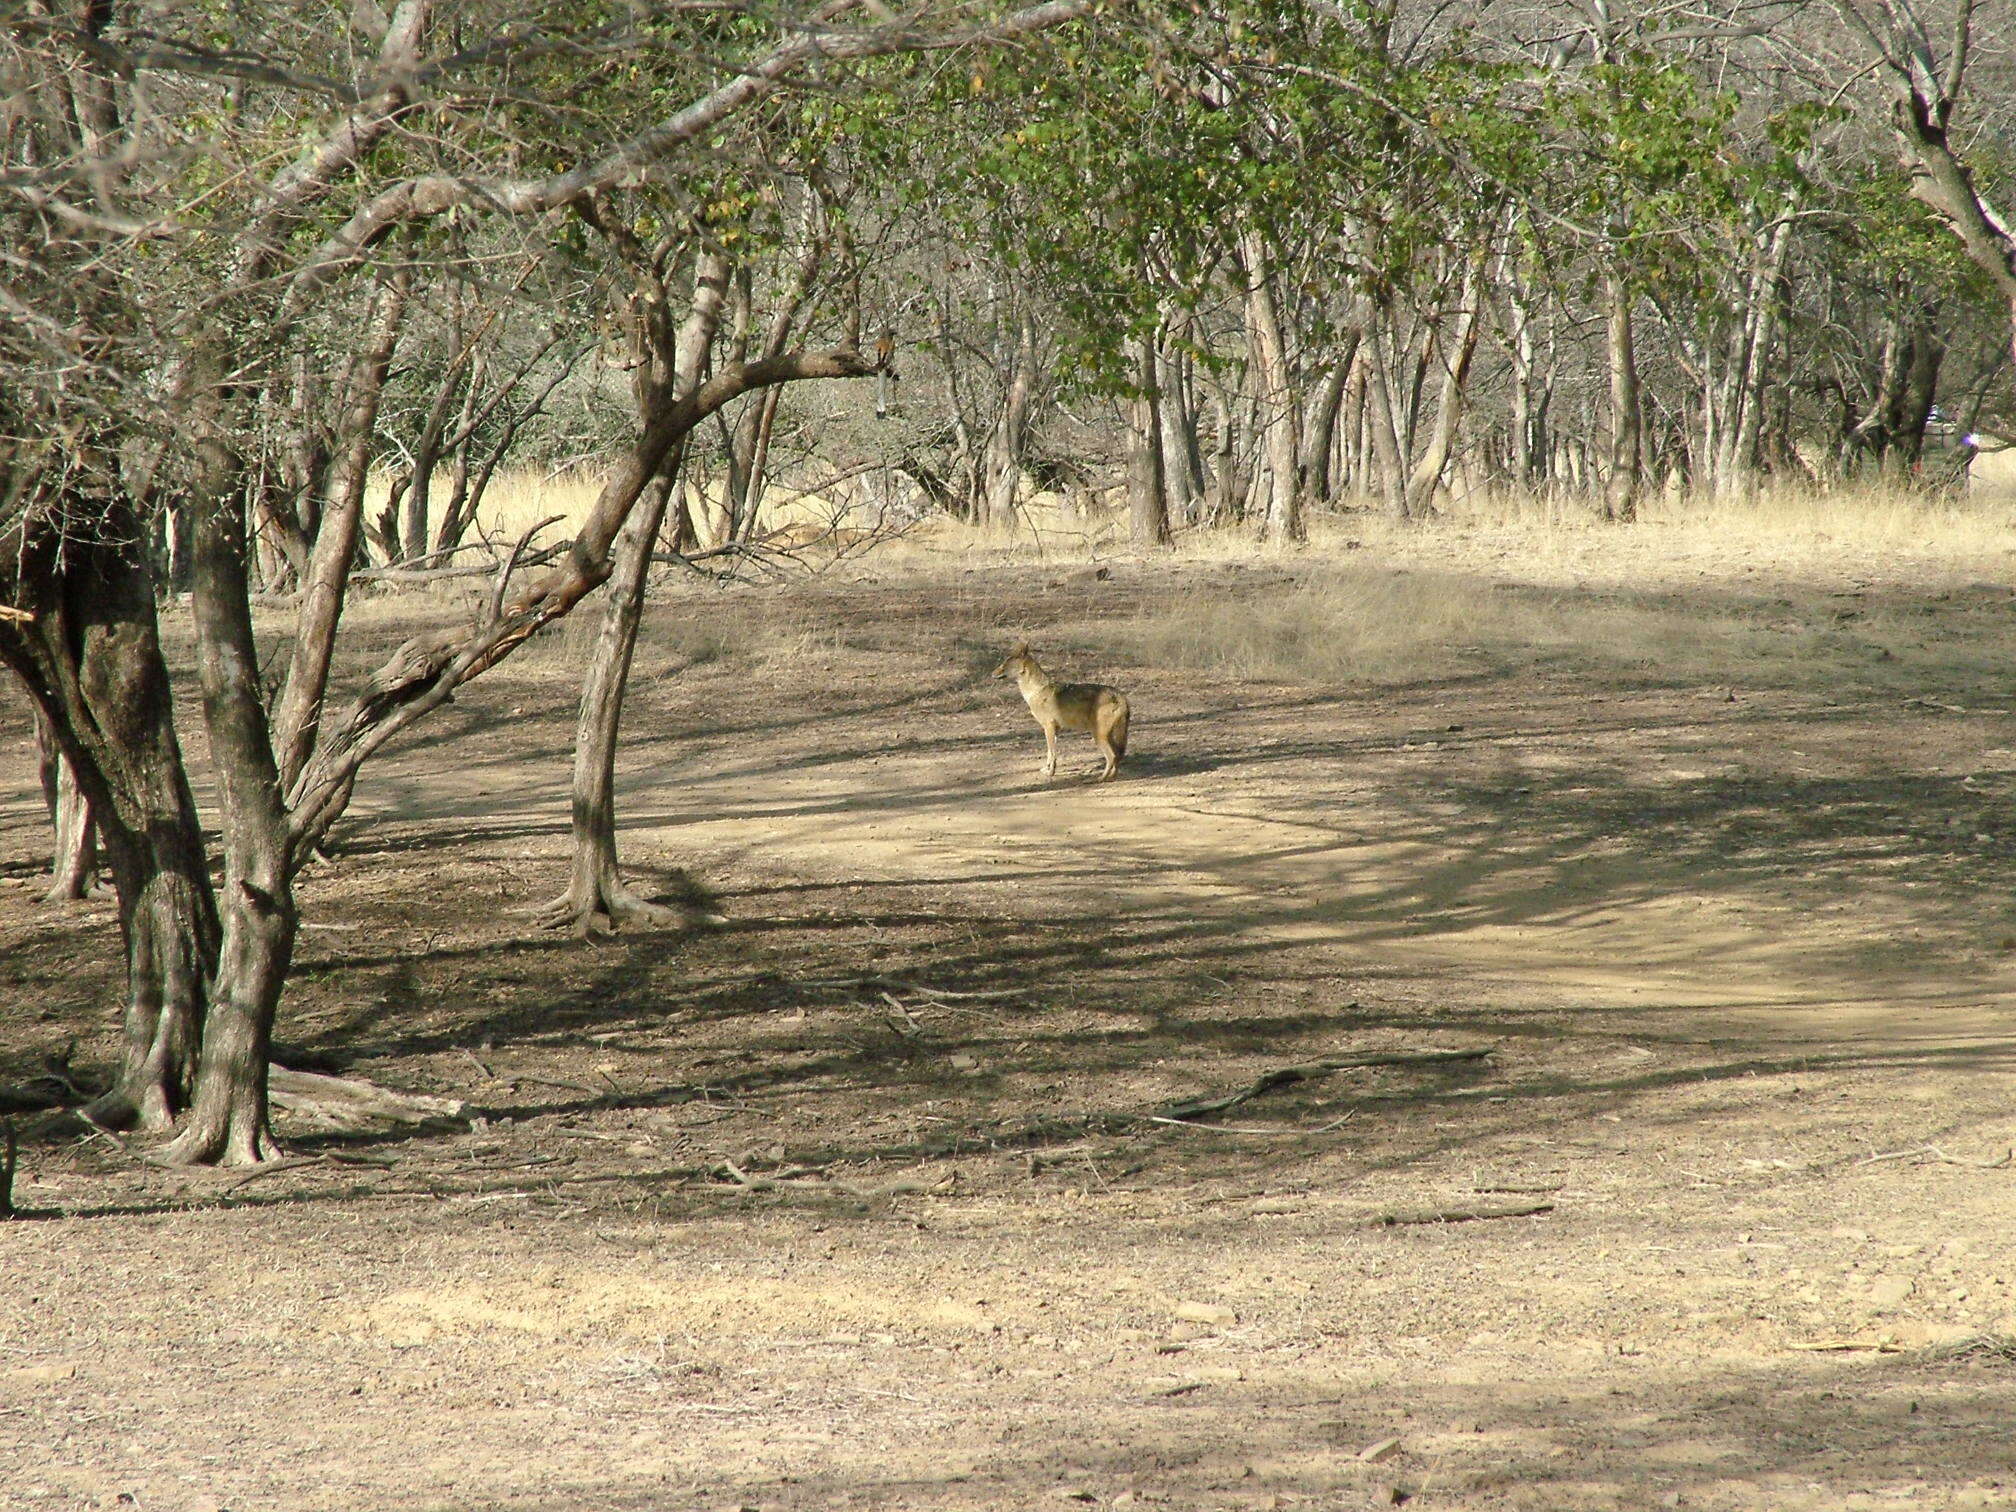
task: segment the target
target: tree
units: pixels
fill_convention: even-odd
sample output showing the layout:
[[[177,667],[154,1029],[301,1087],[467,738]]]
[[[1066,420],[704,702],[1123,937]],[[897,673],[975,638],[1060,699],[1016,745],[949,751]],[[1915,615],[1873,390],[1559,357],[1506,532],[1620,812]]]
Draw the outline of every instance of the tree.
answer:
[[[168,1160],[246,1164],[269,1157],[265,1056],[297,929],[293,877],[342,809],[365,760],[603,583],[623,523],[676,446],[707,416],[748,391],[814,371],[841,377],[870,370],[858,352],[797,353],[735,366],[648,418],[557,567],[515,587],[509,562],[476,623],[403,645],[338,716],[318,698],[282,695],[281,706],[304,709],[289,750],[307,749],[288,784],[261,688],[250,604],[250,464],[263,430],[258,375],[279,372],[308,315],[417,225],[476,215],[543,216],[661,165],[808,68],[894,53],[985,45],[1049,27],[1087,11],[1090,0],[1064,0],[974,22],[961,6],[843,28],[850,6],[782,7],[768,23],[685,15],[588,17],[599,67],[659,47],[684,24],[743,62],[722,71],[674,110],[612,128],[601,149],[518,177],[483,169],[525,159],[517,143],[484,136],[483,107],[507,69],[528,61],[556,87],[577,86],[538,34],[498,27],[487,45],[429,53],[431,0],[406,0],[386,19],[353,13],[379,44],[360,64],[343,41],[295,34],[293,11],[280,5],[244,18],[266,57],[209,48],[200,34],[142,33],[105,6],[33,12],[8,25],[6,69],[17,100],[2,191],[11,239],[40,250],[0,304],[0,340],[23,380],[8,392],[0,470],[8,534],[0,656],[24,679],[99,816],[120,897],[129,966],[128,1063],[102,1115],[160,1128],[189,1100]],[[145,509],[171,493],[191,520],[191,586],[202,702],[222,798],[223,883],[212,892],[159,649]],[[420,80],[460,79],[466,120],[393,137],[415,111]],[[253,173],[274,137],[310,142],[277,173]],[[134,86],[160,84],[175,109],[125,109]],[[464,171],[438,172],[421,157],[437,149]],[[453,99],[433,99],[434,121],[455,116]]]

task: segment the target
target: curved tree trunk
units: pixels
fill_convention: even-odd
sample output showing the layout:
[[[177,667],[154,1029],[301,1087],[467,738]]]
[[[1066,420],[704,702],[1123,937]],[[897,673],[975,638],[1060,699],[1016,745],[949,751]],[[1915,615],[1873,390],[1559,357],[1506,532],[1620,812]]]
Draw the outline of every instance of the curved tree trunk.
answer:
[[[1465,400],[1467,384],[1480,334],[1481,266],[1475,258],[1466,267],[1454,340],[1443,346],[1444,365],[1435,418],[1427,446],[1409,478],[1407,490],[1408,514],[1417,518],[1433,513],[1435,497],[1447,473]]]
[[[683,444],[666,456],[636,505],[619,538],[602,628],[584,687],[577,726],[572,811],[574,858],[570,889],[541,913],[548,927],[571,926],[582,935],[611,930],[625,923],[664,926],[680,922],[680,912],[646,901],[621,881],[615,836],[614,763],[625,692],[641,619],[650,560],[667,504],[678,484]],[[725,253],[707,247],[696,260],[694,289],[686,320],[669,344],[662,319],[648,320],[639,337],[645,348],[637,382],[639,406],[647,413],[695,392],[725,306],[731,264]],[[662,310],[663,289],[654,288],[646,310]]]
[[[624,698],[640,625],[650,560],[667,505],[679,482],[679,457],[675,454],[638,502],[617,547],[617,564],[608,585],[607,607],[584,684],[577,727],[572,812],[574,846],[573,873],[568,891],[542,911],[542,921],[552,927],[570,926],[583,935],[606,933],[625,925],[667,927],[684,921],[680,910],[649,902],[621,879],[615,835],[614,766]]]
[[[245,571],[245,508],[236,462],[220,440],[203,442],[193,597],[199,678],[219,789],[225,875],[219,900],[222,933],[191,1108],[176,1138],[163,1148],[162,1158],[173,1164],[251,1165],[277,1156],[267,1113],[268,1059],[273,1022],[288,972],[297,928],[288,819],[261,692]]]

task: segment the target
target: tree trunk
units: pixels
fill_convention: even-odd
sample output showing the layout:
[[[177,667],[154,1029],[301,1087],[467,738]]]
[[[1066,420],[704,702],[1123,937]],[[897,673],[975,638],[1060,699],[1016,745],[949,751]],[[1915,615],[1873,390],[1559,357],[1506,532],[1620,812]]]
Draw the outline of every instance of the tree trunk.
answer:
[[[1372,434],[1372,449],[1387,514],[1398,520],[1409,519],[1404,456],[1399,434],[1388,369],[1390,322],[1387,310],[1382,306],[1364,349],[1367,365],[1367,418]]]
[[[78,784],[75,767],[62,750],[54,730],[38,705],[35,720],[40,780],[51,821],[53,842],[50,886],[43,896],[45,902],[75,901],[89,896],[97,886],[98,844],[91,805]]]
[[[1417,517],[1432,512],[1434,499],[1447,470],[1464,401],[1468,379],[1480,333],[1479,318],[1481,264],[1473,259],[1466,269],[1462,289],[1462,307],[1456,318],[1457,325],[1454,343],[1443,347],[1445,358],[1434,423],[1428,444],[1408,481],[1408,512]]]
[[[1163,470],[1172,524],[1189,525],[1196,523],[1202,510],[1205,491],[1202,451],[1198,433],[1198,416],[1188,358],[1162,351],[1158,343],[1159,415],[1163,445]]]
[[[1610,379],[1611,431],[1604,504],[1605,519],[1621,523],[1635,522],[1642,475],[1641,411],[1633,321],[1633,294],[1621,274],[1613,270],[1607,279],[1606,346]]]
[[[1244,484],[1238,473],[1237,461],[1239,442],[1236,409],[1223,384],[1212,385],[1211,396],[1216,430],[1210,480],[1205,500],[1204,523],[1214,527],[1222,525],[1234,517],[1238,501],[1243,494]]]
[[[990,432],[986,455],[983,522],[992,528],[1013,528],[1027,437],[1035,370],[1035,332],[1033,318],[1025,306],[1017,312],[1015,341],[999,414]]]
[[[615,832],[614,767],[624,698],[642,615],[650,561],[667,504],[679,484],[682,447],[670,453],[640,498],[618,541],[603,622],[583,690],[578,718],[572,790],[573,870],[568,891],[541,911],[541,921],[551,927],[570,926],[583,935],[607,931],[624,924],[669,925],[680,921],[679,912],[649,903],[621,879]],[[636,396],[648,426],[651,409],[686,398],[696,389],[722,317],[731,269],[726,253],[708,247],[697,257],[693,294],[686,319],[673,341],[666,342],[662,317],[645,319]],[[644,304],[655,309],[663,304],[663,287],[654,286]]]
[[[1353,329],[1343,333],[1343,343],[1331,364],[1317,403],[1310,415],[1302,448],[1304,475],[1301,491],[1305,501],[1328,504],[1337,494],[1335,466],[1338,428],[1345,394],[1355,370],[1360,333]]]
[[[217,946],[217,925],[202,834],[174,726],[169,680],[158,639],[152,579],[139,524],[123,501],[84,501],[75,530],[60,513],[10,537],[0,549],[7,576],[6,600],[35,615],[30,623],[0,623],[0,657],[21,676],[92,808],[118,899],[128,978],[120,1067],[113,1085],[82,1111],[102,1127],[165,1130],[185,1105],[204,1019],[205,988]]]
[[[1301,421],[1285,334],[1275,294],[1270,253],[1260,233],[1248,231],[1241,238],[1240,249],[1245,271],[1245,307],[1249,356],[1263,408],[1262,417],[1269,485],[1262,526],[1264,538],[1273,543],[1299,543],[1307,537],[1300,487],[1302,474],[1299,452]]]
[[[1170,545],[1172,537],[1168,514],[1155,355],[1153,338],[1144,336],[1130,341],[1136,391],[1126,402],[1128,415],[1127,438],[1127,490],[1131,540],[1137,549],[1152,549]]]
[[[254,1165],[278,1154],[268,1123],[267,1078],[272,1027],[288,971],[298,923],[293,893],[295,864],[260,682],[245,573],[245,505],[236,462],[220,439],[202,440],[193,600],[199,678],[219,791],[225,873],[219,901],[222,932],[191,1108],[179,1134],[161,1152],[170,1164]]]
[[[365,348],[352,364],[341,428],[314,547],[302,580],[302,591],[288,673],[274,713],[274,734],[282,783],[291,787],[312,753],[350,573],[356,556],[380,399],[403,321],[411,273],[402,267],[379,293]]]

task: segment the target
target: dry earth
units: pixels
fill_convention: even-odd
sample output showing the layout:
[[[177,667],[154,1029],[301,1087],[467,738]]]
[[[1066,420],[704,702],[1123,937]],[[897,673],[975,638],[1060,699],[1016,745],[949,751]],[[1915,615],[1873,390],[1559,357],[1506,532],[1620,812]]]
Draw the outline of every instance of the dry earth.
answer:
[[[1461,647],[1446,670],[1397,681],[1266,682],[1156,659],[1158,615],[1239,616],[1339,569],[1325,558],[1084,568],[876,562],[784,588],[668,589],[635,685],[622,772],[626,859],[647,879],[711,890],[726,926],[585,943],[540,934],[518,911],[560,890],[578,631],[500,671],[368,777],[335,859],[306,880],[307,932],[281,1030],[284,1060],[468,1101],[467,1120],[365,1137],[284,1125],[296,1161],[258,1174],[168,1172],[42,1115],[22,1120],[21,1221],[0,1225],[0,1506],[216,1511],[1150,1507],[1784,1509],[2016,1507],[2016,907],[2016,743],[2007,681],[1968,672],[2016,641],[2016,602],[1971,564],[1644,557],[1597,544],[1534,563],[1492,538],[1452,538],[1352,552],[1351,569],[1465,572],[1452,592],[1525,595],[1570,626],[1629,579],[1673,615],[1789,636],[1880,623],[1870,671],[1642,666]],[[21,709],[7,706],[0,801],[0,1087],[46,1087],[51,1056],[87,1084],[113,1051],[110,907],[36,902],[42,836]],[[1098,786],[1081,736],[1056,787],[1036,783],[1041,737],[986,667],[1013,633],[1133,695],[1136,747],[1120,782]],[[1478,1049],[1476,1059],[1334,1071],[1186,1120],[1160,1111],[1323,1056]],[[376,611],[364,656],[446,609],[412,602]]]

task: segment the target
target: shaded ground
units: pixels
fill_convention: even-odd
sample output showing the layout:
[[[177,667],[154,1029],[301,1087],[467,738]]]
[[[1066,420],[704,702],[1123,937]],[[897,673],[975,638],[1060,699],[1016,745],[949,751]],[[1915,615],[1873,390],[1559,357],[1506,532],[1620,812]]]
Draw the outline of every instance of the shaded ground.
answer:
[[[290,1131],[300,1164],[256,1174],[171,1173],[31,1125],[17,1197],[37,1213],[0,1231],[0,1506],[272,1509],[967,1508],[1063,1506],[1839,1509],[2016,1506],[2016,1168],[2016,999],[2011,717],[1950,669],[2006,632],[2007,590],[1864,580],[1852,589],[1923,630],[1890,680],[1601,673],[1571,658],[1484,661],[1400,686],[1265,684],[1141,659],[1126,632],[1177,589],[1207,589],[1231,612],[1323,567],[1119,566],[1108,581],[1061,569],[870,568],[868,580],[671,598],[635,687],[623,773],[626,860],[670,886],[679,867],[716,893],[726,928],[585,944],[538,934],[518,912],[561,890],[573,669],[563,646],[504,669],[368,778],[336,859],[309,877],[303,962],[280,1029],[286,1060],[468,1100],[468,1122],[371,1138]],[[56,1058],[84,1083],[112,1052],[110,907],[41,908],[30,743],[15,713],[0,774],[0,1086],[31,1082]],[[1042,738],[986,666],[1020,633],[1071,674],[1121,681],[1136,703],[1135,753],[1110,786],[1080,737],[1055,788],[1036,785]],[[1485,1047],[1482,1061],[1342,1072],[1284,1086],[1191,1124],[1154,1121],[1157,1110],[1326,1054]],[[1673,589],[1676,613],[1834,623],[1843,584],[1814,580],[1762,601],[1732,573]],[[1547,1205],[1529,1216],[1397,1225],[1429,1213]]]

